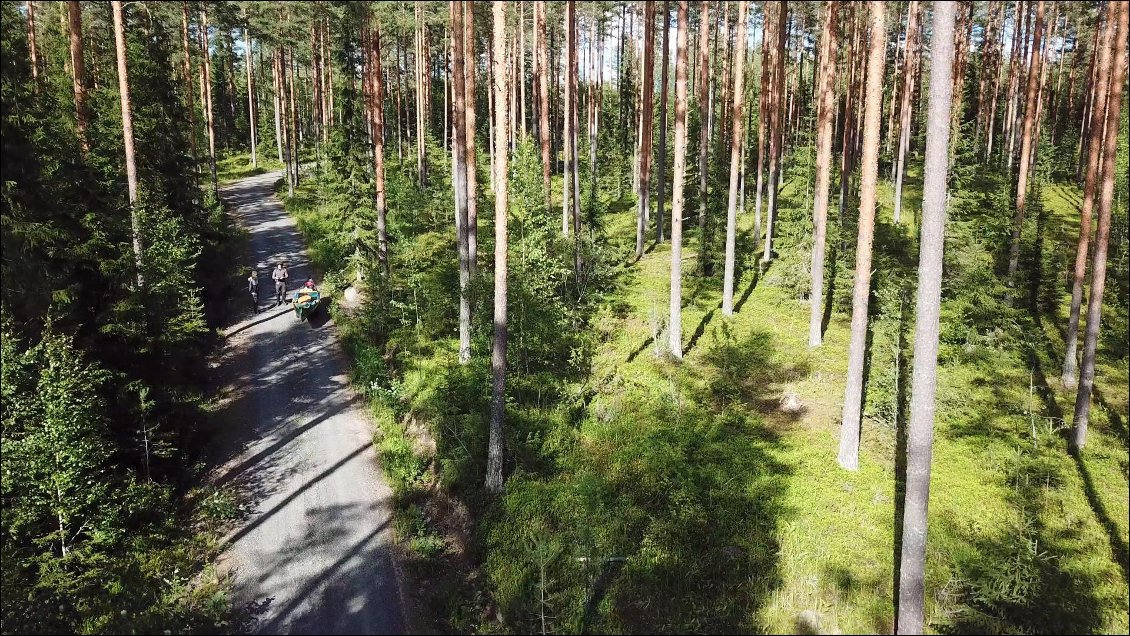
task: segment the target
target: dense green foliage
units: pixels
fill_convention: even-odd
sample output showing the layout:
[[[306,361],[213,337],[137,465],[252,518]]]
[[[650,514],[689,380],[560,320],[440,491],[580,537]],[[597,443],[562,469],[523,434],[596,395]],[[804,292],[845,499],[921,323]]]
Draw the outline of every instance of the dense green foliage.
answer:
[[[219,579],[201,570],[210,551],[210,526],[197,520],[195,497],[186,497],[192,486],[204,417],[206,359],[227,291],[230,254],[237,245],[216,202],[203,199],[189,152],[186,106],[174,80],[179,40],[179,8],[165,4],[140,19],[131,11],[127,14],[128,60],[140,190],[138,212],[145,286],[138,288],[131,244],[130,214],[126,191],[120,103],[108,4],[86,6],[83,17],[90,32],[86,67],[91,76],[89,154],[82,153],[74,120],[71,77],[63,68],[68,38],[59,25],[65,4],[39,5],[39,84],[32,80],[25,32],[6,26],[23,24],[22,4],[4,2],[2,56],[2,226],[3,393],[1,401],[3,432],[3,628],[5,632],[114,632],[207,629],[224,622],[228,603]]]

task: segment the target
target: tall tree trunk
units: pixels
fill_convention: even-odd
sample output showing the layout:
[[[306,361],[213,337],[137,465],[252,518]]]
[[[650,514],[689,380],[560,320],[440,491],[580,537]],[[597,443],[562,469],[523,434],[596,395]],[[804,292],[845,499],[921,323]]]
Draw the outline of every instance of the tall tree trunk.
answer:
[[[658,169],[656,231],[657,243],[662,243],[664,239],[663,220],[664,215],[666,180],[666,151],[668,84],[669,46],[669,19],[670,15],[668,0],[664,0],[662,20],[663,36],[662,43],[662,63],[660,91],[660,127],[658,157]]]
[[[1097,101],[1095,97],[1096,92],[1097,78],[1100,70],[1096,63],[1098,50],[1097,41],[1100,29],[1095,27],[1091,58],[1085,92],[1087,96],[1083,104],[1083,112],[1080,118],[1080,126],[1077,170],[1076,177],[1077,181],[1081,179],[1086,156],[1089,151],[1087,145],[1094,112],[1093,106]],[[1100,121],[1103,115],[1099,114]]]
[[[822,343],[823,287],[828,198],[829,191],[832,132],[832,113],[835,106],[833,76],[835,72],[834,48],[838,42],[835,30],[837,4],[831,0],[825,3],[824,19],[821,33],[819,81],[819,102],[817,107],[816,172],[813,215],[814,231],[814,242],[811,260],[812,289],[810,299],[809,347],[817,347]],[[872,48],[879,48],[877,43],[873,43]]]
[[[182,51],[183,55],[182,66],[182,71],[186,88],[185,94],[189,123],[190,146],[192,158],[192,178],[196,183],[199,160],[197,146],[197,137],[191,63],[191,51],[188,24],[188,0],[182,0]]]
[[[776,213],[777,195],[781,171],[782,112],[783,106],[785,43],[787,16],[787,1],[782,1],[777,6],[777,13],[778,24],[775,30],[774,49],[771,54],[774,78],[771,85],[771,119],[768,196],[767,207],[766,238],[762,262],[766,264],[772,257],[772,238]]]
[[[475,278],[477,271],[477,184],[475,134],[476,130],[475,77],[477,62],[473,24],[473,0],[464,0],[464,20],[465,34],[463,40],[465,62],[464,66],[465,96],[464,102],[466,108],[465,121],[466,129],[465,142],[466,146],[465,159],[467,198],[467,224],[466,229],[468,256],[468,268],[470,277]]]
[[[252,167],[257,167],[257,134],[255,104],[255,92],[252,65],[252,46],[249,34],[249,30],[246,24],[246,10],[244,10],[244,18],[245,22],[244,33],[245,60],[246,68],[248,103],[249,126],[250,130],[251,156]]]
[[[1023,25],[1020,29],[1020,38],[1017,44],[1017,64],[1018,72],[1015,79],[1015,85],[1010,102],[1010,110],[1007,129],[1008,145],[1005,160],[1007,168],[1011,171],[1015,158],[1016,139],[1019,133],[1022,107],[1021,96],[1024,66],[1028,57],[1028,37],[1030,33],[1031,21],[1031,0],[1023,0],[1018,4],[1021,8],[1017,16],[1017,27],[1021,24],[1020,20],[1023,16]]]
[[[961,134],[961,125],[964,114],[963,109],[963,96],[966,66],[968,55],[969,43],[974,20],[973,11],[973,2],[969,0],[960,0],[957,28],[957,40],[955,46],[955,67],[952,80],[954,84],[952,92],[955,105],[952,111],[953,120],[951,124],[950,148],[951,156],[956,150],[956,146]]]
[[[310,27],[311,70],[311,80],[312,94],[311,105],[312,125],[316,147],[322,136],[321,123],[321,88],[319,80],[321,76],[321,64],[318,54],[318,48],[319,32],[316,21],[312,21]]]
[[[508,331],[507,326],[507,262],[508,152],[496,152],[494,170],[497,174],[495,191],[494,312],[494,331],[492,351],[492,394],[487,467],[485,486],[488,492],[497,493],[503,489],[502,463],[503,459],[503,426],[505,402],[506,356]],[[508,98],[507,76],[505,70],[505,19],[506,2],[494,2],[493,7],[493,63],[496,80],[493,86],[496,104],[494,129],[496,146],[502,146],[508,134],[508,119],[505,115],[507,109],[502,107]]]
[[[758,126],[755,198],[755,212],[752,249],[755,253],[760,243],[762,223],[762,207],[763,181],[765,158],[768,105],[769,103],[765,88],[768,56],[767,54],[771,24],[769,17],[769,7],[763,7],[761,53],[759,75]]]
[[[578,139],[579,135],[579,101],[578,60],[578,33],[575,0],[569,0],[567,5],[572,5],[572,26],[566,35],[572,40],[571,54],[566,71],[566,81],[572,85],[572,99],[568,106],[568,116],[572,119],[571,137],[565,141],[571,145],[572,175],[571,185],[572,189],[572,211],[574,259],[575,273],[579,291],[581,276],[581,256],[580,249],[581,241],[579,167]]]
[[[551,170],[550,141],[551,131],[549,123],[549,98],[548,94],[549,80],[549,61],[547,48],[546,7],[544,0],[539,0],[535,5],[535,28],[538,35],[538,40],[536,48],[538,89],[539,95],[539,132],[542,164],[543,182],[547,213],[552,212],[551,193]]]
[[[709,254],[709,243],[707,233],[707,186],[709,137],[706,125],[708,116],[706,110],[708,100],[709,74],[707,69],[709,50],[709,0],[703,0],[700,15],[700,25],[698,58],[697,93],[696,104],[699,114],[698,149],[698,220],[699,240],[698,271],[700,275],[705,275]]]
[[[385,140],[384,111],[384,85],[381,72],[382,67],[380,47],[381,43],[379,21],[376,21],[371,32],[371,58],[370,71],[372,78],[370,82],[373,100],[371,108],[374,136],[374,190],[377,219],[378,251],[377,255],[381,273],[387,277],[390,272],[388,256],[387,219],[384,154]]]
[[[652,122],[654,79],[654,34],[655,10],[654,3],[645,3],[644,14],[644,41],[643,72],[641,80],[642,100],[641,107],[641,126],[639,164],[639,187],[636,246],[636,258],[641,258],[643,254],[644,236],[649,215],[650,197],[650,164],[652,144]]]
[[[573,150],[572,138],[574,134],[573,127],[572,107],[573,101],[572,67],[574,40],[573,36],[576,26],[573,2],[566,2],[564,23],[566,52],[565,53],[566,75],[564,90],[565,111],[563,124],[564,164],[562,187],[562,236],[568,236],[570,228],[570,215],[573,205],[570,199],[572,194],[573,184],[572,172],[573,160],[572,156]]]
[[[723,316],[733,316],[733,294],[735,279],[736,225],[736,213],[740,174],[744,92],[744,68],[746,40],[745,36],[747,3],[741,0],[738,4],[738,35],[733,68],[733,88],[732,93],[730,166],[724,263],[724,281],[722,305]]]
[[[200,23],[202,45],[204,104],[209,146],[209,165],[213,195],[216,201],[219,201],[215,133],[215,119],[212,98],[211,81],[211,69],[210,54],[208,44],[208,32],[207,11],[205,6],[201,4]]]
[[[414,73],[416,92],[416,128],[417,172],[418,185],[422,188],[427,180],[427,172],[425,148],[426,128],[426,115],[424,105],[424,84],[426,77],[424,66],[423,53],[424,27],[421,3],[417,0],[415,4],[415,14],[416,18],[415,39]]]
[[[1116,46],[1114,64],[1110,67],[1111,77],[1106,107],[1105,139],[1103,145],[1103,179],[1099,210],[1098,228],[1092,263],[1092,281],[1087,313],[1081,374],[1074,411],[1074,428],[1070,446],[1077,451],[1085,445],[1094,380],[1096,354],[1106,276],[1107,257],[1116,172],[1116,160],[1121,113],[1123,86],[1126,80],[1128,17],[1130,9],[1126,3],[1110,3],[1108,7],[1112,21],[1117,20],[1117,29],[1114,40]]]
[[[898,153],[896,164],[895,187],[893,220],[897,225],[901,220],[902,194],[906,157],[909,147],[913,104],[912,103],[915,75],[913,71],[914,61],[917,54],[915,44],[917,39],[916,35],[920,13],[920,7],[917,0],[912,0],[910,4],[906,35],[907,47],[903,68],[902,100],[900,114],[900,129]]]
[[[90,147],[88,135],[88,116],[86,100],[86,76],[82,40],[82,28],[81,5],[77,0],[68,0],[67,6],[70,54],[72,72],[76,122],[81,149],[84,155],[89,154]],[[29,16],[31,11],[29,2]]]
[[[862,402],[863,375],[866,352],[876,197],[883,71],[885,60],[885,47],[878,45],[886,39],[884,2],[874,2],[869,4],[871,36],[867,70],[867,86],[864,121],[856,263],[853,290],[853,303],[846,388],[842,414],[838,461],[840,467],[850,470],[857,470]]]
[[[1093,126],[1089,132],[1092,138],[1089,144],[1083,199],[1080,216],[1080,227],[1073,273],[1073,283],[1068,325],[1065,338],[1066,350],[1061,380],[1066,387],[1075,388],[1077,383],[1077,347],[1081,305],[1091,236],[1092,214],[1097,182],[1099,177],[1103,126]],[[1102,31],[1101,39],[1098,43],[1098,64],[1100,69],[1109,69],[1112,52],[1112,41],[1115,19],[1110,14],[1101,30],[1096,23],[1096,32]],[[1108,73],[1100,73],[1094,95],[1095,103],[1093,107],[1096,112],[1105,113],[1108,106]],[[1100,24],[1102,15],[1100,11]]]
[[[295,187],[299,185],[300,165],[300,152],[302,139],[299,132],[295,82],[296,84],[295,69],[297,65],[293,49],[290,49],[287,56],[286,75],[287,89],[289,101],[288,113],[289,117],[289,128],[290,132],[288,138],[292,146],[291,151],[292,181]]]
[[[1035,169],[1035,160],[1038,155],[1039,143],[1041,136],[1041,131],[1048,72],[1050,61],[1049,57],[1050,43],[1057,38],[1058,14],[1058,4],[1052,4],[1052,16],[1049,22],[1048,32],[1042,39],[1042,47],[1040,55],[1039,78],[1036,101],[1036,110],[1034,118],[1034,128],[1032,136],[1032,147],[1027,168],[1030,179]]]
[[[237,124],[237,110],[235,105],[236,95],[234,83],[233,52],[233,48],[230,28],[224,27],[221,40],[224,48],[225,81],[227,88],[227,94],[229,105],[230,126],[226,128],[229,131],[225,140],[228,148],[232,147],[232,141]]]
[[[272,55],[272,77],[273,99],[274,123],[278,160],[281,163],[288,166],[284,161],[284,131],[282,125],[282,108],[283,104],[281,99],[282,91],[282,87],[280,74],[279,51],[275,50]],[[289,183],[289,168],[287,174],[287,179]]]
[[[951,118],[955,3],[935,3],[933,19],[933,45],[927,122],[915,336],[914,341],[913,376],[908,433],[906,481],[899,577],[899,594],[897,634],[921,634],[923,629],[927,517],[932,457],[932,444],[934,419],[946,194],[948,175],[948,139]]]
[[[597,168],[598,120],[600,105],[597,89],[597,76],[601,71],[596,59],[595,50],[597,39],[597,20],[595,15],[590,29],[589,64],[588,90],[589,100],[589,140],[590,208],[590,216],[595,218],[596,212],[597,190]]]
[[[886,142],[886,152],[890,153],[892,144],[898,129],[896,125],[896,115],[899,111],[898,104],[902,104],[899,100],[900,70],[905,64],[909,42],[909,28],[902,32],[905,37],[899,37],[900,34],[896,30],[896,45],[895,58],[892,68],[893,73],[889,107],[888,112]],[[903,12],[900,12],[896,29],[902,29],[903,19]],[[891,171],[892,181],[894,177],[894,162],[892,161]],[[909,4],[905,12],[909,21]]]
[[[445,28],[444,40],[445,44],[444,61],[444,83],[443,142],[443,148],[446,153],[450,148],[450,144],[454,141],[451,137],[451,129],[453,118],[452,108],[454,100],[451,83],[453,65],[452,58],[452,42],[447,29]]]
[[[468,200],[466,154],[470,146],[466,140],[468,129],[466,118],[466,89],[464,61],[470,62],[462,53],[464,49],[463,39],[465,38],[463,0],[452,0],[451,7],[453,119],[453,132],[452,147],[454,156],[452,169],[453,189],[455,198],[457,245],[459,256],[459,284],[460,294],[459,317],[459,362],[466,365],[471,358],[470,310],[469,287],[470,279],[467,223],[468,219]]]
[[[991,0],[989,4],[989,12],[988,21],[982,43],[982,60],[978,92],[977,129],[976,134],[979,139],[982,131],[990,128],[995,108],[999,74],[999,42],[1002,33],[1001,24],[1001,18],[1003,11],[1003,3],[999,0]],[[988,108],[991,101],[992,108]]]
[[[141,290],[144,286],[144,278],[142,268],[142,241],[138,210],[138,184],[131,110],[132,110],[128,76],[127,50],[124,26],[122,3],[118,0],[112,0],[111,5],[113,17],[116,56],[119,85],[128,197],[130,208],[130,216],[137,289]]]
[[[328,132],[333,120],[332,105],[332,83],[330,79],[330,70],[333,64],[332,55],[332,45],[327,50],[328,20],[324,18],[319,23],[319,53],[322,60],[321,68],[322,74],[320,78],[322,103],[321,105],[323,144],[328,144]],[[398,66],[397,81],[397,97],[400,98],[400,84],[399,80],[401,73]],[[400,121],[398,117],[398,152],[400,152],[399,142],[400,128]]]
[[[517,80],[519,84],[520,96],[520,112],[521,130],[522,140],[526,139],[527,135],[527,99],[525,75],[526,63],[525,59],[526,55],[525,23],[525,9],[526,3],[519,3],[519,30],[518,37],[519,41],[518,54],[519,66]]]
[[[395,85],[396,113],[397,145],[398,165],[403,167],[403,129],[404,115],[401,85],[401,79],[404,74],[405,68],[402,64],[401,48],[401,38],[396,38],[395,63]]]
[[[1044,1],[1040,0],[1037,4],[1031,59],[1028,69],[1025,112],[1022,133],[1020,160],[1018,166],[1017,188],[1008,266],[1008,285],[1012,286],[1018,264],[1020,236],[1024,219],[1028,180],[1028,164],[1033,145],[1033,129],[1034,119],[1037,109],[1037,95],[1039,76],[1041,39],[1044,17]]]
[[[682,254],[682,222],[684,207],[684,191],[686,167],[687,125],[687,91],[688,0],[679,0],[677,16],[675,87],[675,126],[671,230],[671,262],[669,311],[669,350],[675,358],[682,358],[681,300]],[[742,0],[739,4],[739,24],[744,25],[746,1]],[[737,63],[740,70],[742,55]],[[741,93],[739,87],[734,96]],[[735,126],[740,128],[740,122]]]
[[[35,3],[30,0],[26,1],[26,22],[30,64],[33,82],[36,92],[38,92],[40,87],[39,68],[39,60],[37,48],[35,21]]]

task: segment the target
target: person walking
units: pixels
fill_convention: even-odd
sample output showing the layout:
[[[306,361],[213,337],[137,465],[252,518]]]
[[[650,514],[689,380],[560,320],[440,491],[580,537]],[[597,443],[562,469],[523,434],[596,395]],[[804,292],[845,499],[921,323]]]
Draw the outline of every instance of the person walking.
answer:
[[[276,306],[284,302],[286,294],[286,281],[289,275],[284,262],[279,262],[276,269],[272,273],[272,278],[275,284],[275,290]]]
[[[259,309],[259,293],[258,270],[253,268],[247,280],[248,284],[248,291],[251,298],[253,313],[258,313]]]

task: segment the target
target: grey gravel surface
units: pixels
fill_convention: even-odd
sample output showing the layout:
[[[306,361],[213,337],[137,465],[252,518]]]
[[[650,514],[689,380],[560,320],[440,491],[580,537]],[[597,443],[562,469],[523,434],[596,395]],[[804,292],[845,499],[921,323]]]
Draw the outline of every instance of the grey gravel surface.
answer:
[[[259,633],[375,634],[403,632],[406,623],[391,535],[391,492],[379,469],[372,442],[372,425],[361,400],[348,385],[347,368],[332,322],[321,309],[307,322],[298,322],[292,310],[274,304],[270,270],[280,258],[289,264],[289,290],[297,288],[312,272],[299,231],[272,192],[280,171],[251,177],[222,188],[221,195],[241,225],[250,232],[249,266],[259,265],[261,303],[253,314],[247,292],[243,311],[228,328],[224,352],[214,370],[227,391],[212,444],[213,481],[237,492],[246,512],[226,538],[224,566],[235,574],[235,602],[257,608],[258,619],[252,629]]]

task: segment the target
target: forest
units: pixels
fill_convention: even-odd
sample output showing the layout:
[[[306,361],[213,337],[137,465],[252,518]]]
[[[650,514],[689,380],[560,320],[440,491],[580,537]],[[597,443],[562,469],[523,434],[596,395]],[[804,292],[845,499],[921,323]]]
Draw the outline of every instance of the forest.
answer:
[[[1126,633],[1130,628],[1130,3],[1105,0],[643,1],[0,1],[0,423],[2,633]],[[298,296],[317,288],[308,318]]]

